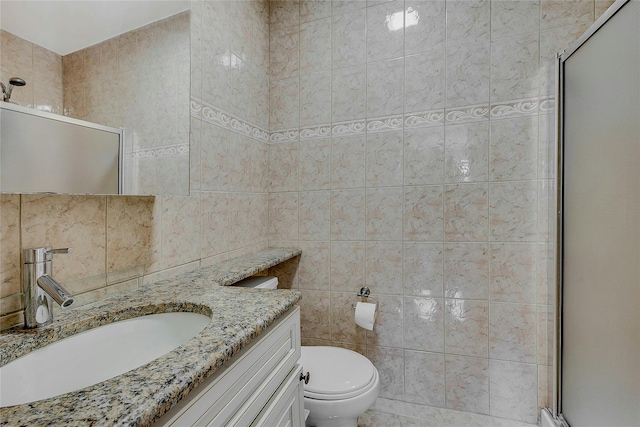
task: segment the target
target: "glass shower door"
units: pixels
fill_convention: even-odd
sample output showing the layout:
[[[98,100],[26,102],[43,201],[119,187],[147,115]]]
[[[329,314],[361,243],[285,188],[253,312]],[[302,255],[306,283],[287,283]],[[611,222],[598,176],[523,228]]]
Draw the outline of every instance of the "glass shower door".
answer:
[[[577,47],[563,55],[560,62],[562,87],[561,91],[562,181],[562,224],[561,293],[562,302],[559,410],[570,427],[595,426],[640,426],[640,0],[620,0],[611,11],[605,24],[582,38]]]

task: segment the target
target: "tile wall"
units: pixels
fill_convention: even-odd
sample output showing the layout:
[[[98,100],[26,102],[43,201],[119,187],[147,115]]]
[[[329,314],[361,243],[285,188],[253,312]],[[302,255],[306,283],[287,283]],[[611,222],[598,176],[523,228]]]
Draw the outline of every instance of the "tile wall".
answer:
[[[332,1],[271,1],[269,200],[269,243],[299,246],[304,252],[291,285],[302,290],[302,335],[305,344],[328,344],[355,349],[369,357],[381,372],[380,405],[400,413],[408,406],[436,406],[536,423],[540,407],[549,405],[553,297],[551,293],[553,226],[549,221],[549,200],[553,198],[553,158],[555,53],[575,40],[611,2],[532,0],[454,0]],[[382,303],[374,332],[356,327],[350,306],[358,289],[366,284]]]
[[[268,113],[268,8],[263,2],[213,2],[193,1],[190,13],[191,51],[190,195],[146,197],[114,196],[0,195],[0,329],[22,323],[20,283],[20,249],[37,246],[74,247],[74,254],[56,257],[53,275],[78,296],[76,305],[93,301],[121,291],[261,248],[267,245],[267,188],[268,148],[264,142]],[[127,47],[140,53],[146,38],[137,38],[135,44]],[[105,90],[107,97],[120,96],[108,86]],[[237,64],[231,55],[243,61],[243,67],[234,67],[228,64]],[[189,91],[188,81],[184,88],[174,88]]]
[[[272,1],[270,7],[263,2],[193,1],[191,12],[191,50],[190,197],[126,197],[2,195],[0,215],[0,328],[20,323],[19,248],[43,245],[76,247],[74,255],[56,258],[56,275],[79,295],[79,303],[142,284],[270,244],[300,246],[304,252],[297,270],[280,272],[285,286],[301,288],[304,342],[350,347],[370,357],[381,371],[382,387],[377,407],[403,416],[436,406],[536,422],[537,408],[548,403],[549,346],[552,293],[548,292],[553,226],[547,211],[554,177],[548,146],[552,130],[554,53],[578,37],[611,2],[607,0],[438,1],[291,1]],[[376,331],[368,333],[354,325],[350,307],[357,289],[366,283],[382,301]]]
[[[189,81],[190,74],[189,65],[190,19],[188,10],[62,57],[64,81],[64,112],[66,116],[114,127],[126,128],[125,171],[131,171],[129,176],[125,177],[125,191],[130,194],[188,194],[189,190]]]
[[[14,88],[10,101],[31,108],[61,114],[63,109],[63,79],[62,60],[61,56],[42,47],[20,38],[3,30],[0,30],[0,79],[7,87],[10,77],[19,77],[26,81],[26,86]]]

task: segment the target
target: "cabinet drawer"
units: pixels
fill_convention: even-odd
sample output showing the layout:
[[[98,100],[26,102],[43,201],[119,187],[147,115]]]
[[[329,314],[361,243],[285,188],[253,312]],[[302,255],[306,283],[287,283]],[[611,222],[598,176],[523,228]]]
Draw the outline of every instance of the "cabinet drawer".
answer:
[[[245,425],[250,424],[280,385],[283,380],[300,358],[300,337],[299,308],[296,308],[277,321],[255,341],[230,360],[231,364],[216,373],[193,391],[156,422],[160,426],[217,426],[238,425],[249,417],[253,417]]]

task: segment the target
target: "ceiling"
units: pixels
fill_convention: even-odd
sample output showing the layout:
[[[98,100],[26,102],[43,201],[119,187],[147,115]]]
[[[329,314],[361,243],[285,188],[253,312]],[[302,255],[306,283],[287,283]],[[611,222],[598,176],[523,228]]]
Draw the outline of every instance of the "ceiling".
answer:
[[[39,0],[0,0],[0,28],[15,35],[59,54],[65,55],[95,44],[134,29],[189,9],[190,2],[185,0]]]

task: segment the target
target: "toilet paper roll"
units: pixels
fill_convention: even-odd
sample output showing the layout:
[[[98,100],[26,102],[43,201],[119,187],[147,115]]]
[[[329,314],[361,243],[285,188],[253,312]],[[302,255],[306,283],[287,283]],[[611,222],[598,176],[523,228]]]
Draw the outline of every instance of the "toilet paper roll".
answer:
[[[357,302],[355,312],[355,321],[357,325],[368,330],[373,330],[374,325],[375,321],[376,311],[376,304],[370,303],[361,302]]]

